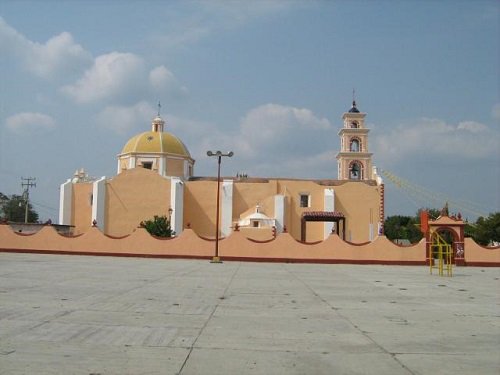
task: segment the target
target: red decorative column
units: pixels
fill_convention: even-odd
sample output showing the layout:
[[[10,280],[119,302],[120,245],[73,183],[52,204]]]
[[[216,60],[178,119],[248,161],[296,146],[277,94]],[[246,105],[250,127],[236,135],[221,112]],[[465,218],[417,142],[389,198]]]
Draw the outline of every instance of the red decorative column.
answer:
[[[379,222],[380,224],[379,235],[383,235],[384,234],[384,230],[385,210],[385,188],[384,184],[381,184],[380,187],[379,211]]]

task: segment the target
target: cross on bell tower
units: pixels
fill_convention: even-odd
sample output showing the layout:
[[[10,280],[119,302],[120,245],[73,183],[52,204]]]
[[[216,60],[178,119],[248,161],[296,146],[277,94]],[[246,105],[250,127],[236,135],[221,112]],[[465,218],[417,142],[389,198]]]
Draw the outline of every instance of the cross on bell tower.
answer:
[[[336,156],[338,164],[338,180],[368,180],[373,179],[372,172],[372,160],[371,162],[372,153],[368,153],[368,137],[369,129],[365,127],[365,113],[361,113],[357,108],[353,89],[353,99],[352,106],[349,111],[344,113],[342,117],[344,122],[343,127],[338,134],[341,140],[341,150]]]

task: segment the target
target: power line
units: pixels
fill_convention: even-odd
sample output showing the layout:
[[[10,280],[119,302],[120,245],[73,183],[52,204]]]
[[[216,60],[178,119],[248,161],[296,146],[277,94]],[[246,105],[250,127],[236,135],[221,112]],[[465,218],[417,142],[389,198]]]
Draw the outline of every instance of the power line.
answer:
[[[31,200],[31,203],[36,206],[44,208],[44,209],[56,212],[59,210],[57,208],[51,207],[41,203]]]
[[[417,206],[417,201],[422,202],[424,206],[431,204],[438,206],[441,205],[445,202],[449,202],[450,204],[463,211],[474,215],[486,217],[489,216],[483,212],[485,211],[476,204],[469,201],[462,201],[454,199],[450,199],[450,197],[442,193],[432,191],[424,187],[417,185],[397,176],[390,172],[380,169],[381,173],[385,177],[398,188],[404,191],[413,203]]]

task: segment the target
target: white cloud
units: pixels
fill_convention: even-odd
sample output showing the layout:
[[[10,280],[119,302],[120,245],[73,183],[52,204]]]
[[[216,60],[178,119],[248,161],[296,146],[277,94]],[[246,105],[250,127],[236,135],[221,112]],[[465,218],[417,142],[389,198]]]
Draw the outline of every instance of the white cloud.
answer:
[[[460,122],[457,126],[456,130],[464,130],[473,133],[478,133],[487,132],[489,128],[485,125],[477,122],[471,121],[463,121],[465,122]]]
[[[499,132],[483,124],[471,121],[466,121],[453,125],[449,124],[442,120],[436,119],[423,118],[411,124],[400,125],[390,132],[374,137],[372,150],[377,161],[383,164],[392,164],[401,161],[407,162],[413,158],[421,159],[434,158],[435,160],[453,158],[457,161],[467,159],[475,160],[488,158],[498,153],[500,136]]]
[[[250,110],[241,121],[239,134],[232,138],[247,157],[254,157],[259,154],[269,154],[279,158],[288,158],[290,154],[299,155],[309,154],[312,149],[325,144],[322,140],[331,128],[329,121],[324,118],[317,118],[310,110],[269,103]]]
[[[175,97],[184,97],[189,94],[189,90],[184,86],[180,85],[175,76],[168,68],[162,65],[152,69],[149,73],[149,81],[150,87],[154,92],[156,94],[166,94],[171,95]]]
[[[190,150],[194,158],[198,158],[197,165],[197,174],[205,167],[210,167],[205,155],[207,150],[235,151],[235,155],[230,164],[238,171],[246,172],[254,176],[301,177],[314,178],[336,178],[336,172],[335,151],[338,147],[337,133],[327,119],[315,116],[313,112],[307,109],[269,103],[252,109],[241,119],[238,127],[232,133],[219,128],[213,124],[207,123],[192,122],[176,118],[169,122],[174,125],[167,126],[167,130],[181,137]]]
[[[81,78],[72,84],[61,87],[61,92],[70,97],[76,102],[81,104],[112,100],[134,101],[153,93],[161,97],[168,94],[183,95],[187,94],[187,89],[179,85],[173,73],[163,65],[154,68],[148,72],[146,63],[140,56],[130,53],[111,52],[97,57],[92,67],[87,70]]]
[[[134,54],[128,53],[111,52],[111,53],[97,57],[92,67],[85,72],[84,76],[72,85],[68,85],[61,88],[61,91],[74,99],[77,103],[85,103],[97,101],[120,95],[129,90],[140,85],[140,80],[144,74],[144,63],[142,59]]]
[[[162,94],[186,95],[188,90],[179,84],[171,71],[163,65],[157,66],[149,71],[143,58],[131,53],[110,52],[99,56],[93,59],[91,53],[75,42],[72,35],[68,32],[64,32],[52,37],[43,44],[30,40],[9,25],[0,16],[0,52],[14,62],[18,63],[36,76],[48,79],[56,79],[60,82],[67,82],[76,81],[60,88],[61,92],[70,97],[78,103],[89,103],[112,98],[132,98],[136,100],[144,97],[149,93]]]
[[[149,76],[149,81],[152,87],[157,89],[161,89],[166,88],[169,84],[175,80],[173,73],[169,70],[163,65],[156,67],[150,71]]]
[[[61,75],[61,72],[66,72],[70,70],[77,72],[91,61],[91,57],[90,53],[86,51],[79,45],[75,43],[72,36],[68,32],[64,32],[46,41],[45,45],[35,44],[31,52],[32,58],[27,63],[28,67],[37,74],[43,77],[53,76],[55,74]]]
[[[45,114],[39,113],[24,112],[16,114],[7,118],[5,123],[7,128],[14,133],[20,135],[34,135],[43,133],[54,130],[56,126],[54,119],[50,116]]]
[[[55,76],[62,77],[78,73],[86,66],[92,62],[91,54],[78,44],[74,40],[70,33],[64,32],[51,38],[43,44],[29,40],[9,25],[0,16],[0,49],[5,55],[18,61],[27,69],[39,77],[47,78],[51,78]]]
[[[338,146],[337,129],[333,128],[327,119],[315,116],[313,112],[307,109],[273,104],[266,104],[247,111],[234,131],[229,131],[213,123],[188,119],[169,114],[162,114],[165,123],[165,131],[173,133],[185,143],[196,162],[195,174],[210,174],[213,170],[213,161],[205,155],[208,150],[234,151],[235,155],[224,167],[224,173],[246,172],[254,176],[301,177],[306,178],[336,178],[336,162],[335,157]],[[150,122],[157,110],[143,101],[132,107],[108,107],[97,116],[97,123],[116,132],[130,136],[150,129]]]
[[[306,171],[310,177],[335,177],[336,171],[331,165],[335,165],[335,152],[338,143],[336,133],[327,119],[317,117],[308,109],[272,104],[267,104],[252,109],[241,119],[238,127],[232,133],[213,124],[187,119],[168,114],[161,114],[166,123],[165,130],[179,137],[185,143],[195,159],[200,159],[202,166],[207,150],[233,150],[240,169],[266,175],[285,176],[300,176]],[[149,124],[157,110],[145,102],[140,102],[130,107],[108,106],[96,116],[96,121],[98,125],[123,135],[131,135],[150,129]],[[327,169],[329,174],[324,174]]]
[[[149,124],[155,113],[155,109],[149,104],[143,101],[142,101],[130,107],[118,106],[109,106],[103,109],[96,117],[96,122],[98,126],[112,130],[118,134],[131,136],[138,132],[141,132],[150,130]]]

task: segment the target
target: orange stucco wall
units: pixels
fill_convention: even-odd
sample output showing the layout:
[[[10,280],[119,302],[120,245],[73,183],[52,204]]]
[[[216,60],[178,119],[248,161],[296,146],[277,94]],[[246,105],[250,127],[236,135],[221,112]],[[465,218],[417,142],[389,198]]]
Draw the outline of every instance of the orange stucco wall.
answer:
[[[373,232],[375,237],[377,234],[377,226],[380,208],[379,203],[379,192],[380,186],[371,186],[362,182],[349,182],[335,187],[335,210],[343,212],[346,217],[346,239],[352,242],[361,243],[369,241],[369,225],[373,223]]]
[[[105,232],[110,235],[115,236],[122,236],[130,234],[143,221],[151,218],[155,215],[168,215],[168,210],[170,206],[170,193],[171,183],[170,179],[164,178],[153,172],[142,168],[135,168],[123,172],[112,179],[106,182],[106,193]]]
[[[75,227],[73,230],[75,235],[86,232],[92,226],[92,204],[91,206],[93,186],[92,183],[78,183],[72,185],[73,192],[72,209],[71,207],[72,219],[72,223]]]
[[[261,211],[270,217],[274,216],[274,196],[279,193],[276,181],[260,182],[247,182],[243,181],[235,181],[233,188],[233,219],[236,220],[240,218],[240,216],[248,212],[254,212],[256,205],[260,205]]]
[[[217,189],[217,181],[190,181],[185,183],[184,192],[184,228],[188,228],[188,225],[195,230],[198,235],[205,237],[214,238],[215,234],[216,199]]]
[[[117,255],[178,257],[197,257],[210,258],[214,253],[214,242],[202,239],[195,234],[193,230],[185,230],[180,236],[173,239],[157,239],[151,236],[142,228],[138,228],[128,236],[116,239],[106,236],[97,227],[92,227],[84,234],[73,237],[61,236],[52,226],[46,226],[36,234],[24,235],[16,233],[7,225],[0,225],[0,251],[21,251],[54,252]],[[248,240],[242,232],[235,232],[219,242],[219,255],[228,259],[253,259],[275,261],[307,261],[369,263],[396,263],[425,264],[425,244],[421,243],[405,248],[393,244],[383,236],[369,244],[361,246],[351,245],[343,241],[336,235],[332,235],[325,241],[313,245],[298,242],[287,233],[278,235],[277,238],[262,242]]]
[[[248,227],[244,228],[244,227],[239,229],[239,230],[243,236],[243,237],[259,241],[265,241],[272,240],[273,238],[273,232],[271,228],[258,228]]]
[[[405,264],[426,264],[425,239],[411,246],[404,247],[396,245],[383,236],[376,238],[373,242],[362,245],[354,245],[343,241],[336,235],[332,235],[324,241],[313,244],[305,244],[297,241],[287,233],[281,234],[274,239],[270,236],[259,241],[247,239],[244,232],[238,231],[219,242],[219,253],[222,258],[231,259],[281,261],[325,262]],[[214,253],[214,242],[202,239],[192,230],[186,230],[179,236],[173,239],[158,239],[151,236],[142,228],[138,228],[129,235],[119,239],[111,238],[105,235],[97,227],[92,227],[85,233],[71,238],[58,234],[52,226],[46,226],[35,234],[27,235],[14,232],[9,225],[0,225],[0,251],[41,252],[53,252],[119,255],[177,257],[193,257],[210,258]],[[500,262],[500,248],[486,248],[475,244],[473,240],[466,238],[465,245],[466,264],[475,265],[491,265],[498,266]]]
[[[275,208],[275,198],[277,194],[285,196],[284,218],[283,222],[289,234],[298,241],[301,237],[301,217],[305,211],[325,211],[325,189],[334,189],[334,209],[343,213],[346,217],[346,240],[357,243],[363,243],[370,240],[370,224],[372,224],[373,236],[377,236],[377,228],[380,206],[380,187],[362,182],[326,182],[292,179],[255,179],[241,180],[235,179],[233,183],[232,214],[231,221],[232,225],[245,216],[254,212],[256,206],[260,205],[260,212],[272,218],[276,217]],[[112,236],[123,236],[129,234],[144,220],[151,218],[155,215],[167,215],[171,204],[171,180],[160,176],[153,171],[141,168],[135,168],[125,171],[105,182],[104,232]],[[216,192],[218,183],[213,179],[202,179],[184,182],[183,211],[183,227],[193,229],[198,235],[211,238],[215,237]],[[92,220],[90,201],[92,183],[74,184],[72,225],[76,226],[75,233],[84,233],[89,227]],[[307,222],[306,227],[306,242],[322,241],[325,236],[325,222]],[[300,194],[310,195],[310,207],[300,207]],[[221,195],[221,216],[223,208]],[[183,163],[179,160],[179,169]]]
[[[346,218],[345,239],[360,244],[369,241],[377,235],[380,201],[379,186],[359,181],[322,181],[291,179],[233,179],[232,212],[231,225],[254,211],[259,204],[261,212],[272,218],[278,216],[275,212],[275,198],[277,194],[285,196],[285,202],[283,224],[291,236],[297,240],[301,238],[301,218],[305,211],[325,211],[325,189],[334,189],[334,209],[343,213]],[[112,236],[123,236],[131,233],[141,221],[149,219],[156,215],[167,215],[171,204],[171,179],[160,176],[153,171],[141,168],[134,168],[125,171],[105,182],[104,232]],[[192,229],[199,235],[205,237],[215,237],[215,219],[217,182],[213,179],[200,179],[184,182],[183,211],[183,227]],[[73,184],[72,223],[75,227],[75,233],[84,233],[92,223],[92,207],[89,202],[92,191],[92,183]],[[325,222],[307,222],[306,227],[306,242],[322,241],[325,236]],[[170,159],[166,169],[173,173],[177,167],[180,173],[183,168],[183,161]],[[300,194],[310,195],[309,207],[300,207]],[[373,236],[370,239],[370,223]],[[223,198],[221,195],[221,216]],[[94,197],[94,205],[99,200]]]
[[[465,250],[464,255],[466,264],[482,264],[495,263],[500,265],[500,246],[494,247],[484,247],[475,243],[472,238],[465,238],[464,243]]]
[[[361,182],[348,182],[338,186],[322,185],[314,181],[285,179],[264,179],[255,181],[234,181],[233,190],[232,221],[235,222],[242,217],[254,211],[256,205],[260,205],[261,211],[270,217],[274,217],[274,198],[276,194],[285,195],[285,211],[284,224],[287,228],[288,233],[295,239],[301,239],[301,221],[302,213],[308,211],[324,211],[324,193],[325,189],[333,188],[335,193],[335,210],[343,212],[346,216],[346,239],[360,244],[370,240],[369,224],[373,223],[373,234],[377,235],[377,227],[380,205],[378,187]],[[184,200],[184,227],[188,224],[200,235],[206,237],[214,237],[216,204],[216,181],[200,180],[186,182]],[[322,241],[324,237],[324,222],[307,222],[306,242]],[[310,207],[300,207],[300,194],[310,194]]]
[[[287,232],[296,239],[301,239],[301,221],[302,213],[308,211],[322,211],[324,206],[324,190],[330,187],[320,185],[312,181],[288,180],[279,180],[279,190],[285,193],[287,204],[285,211],[285,224],[287,228]],[[320,222],[308,222],[306,230],[306,241],[310,242],[323,240],[324,234],[324,223]],[[310,194],[310,207],[300,207],[300,194]]]

